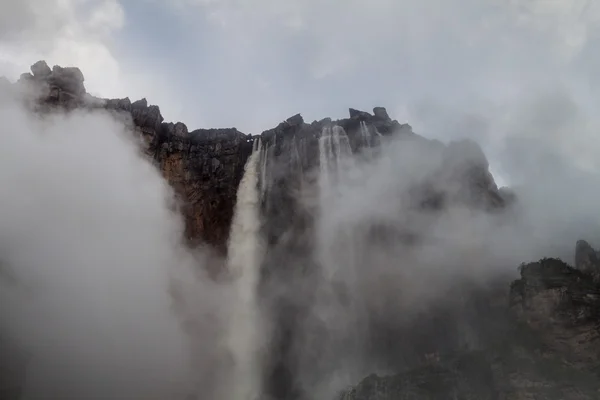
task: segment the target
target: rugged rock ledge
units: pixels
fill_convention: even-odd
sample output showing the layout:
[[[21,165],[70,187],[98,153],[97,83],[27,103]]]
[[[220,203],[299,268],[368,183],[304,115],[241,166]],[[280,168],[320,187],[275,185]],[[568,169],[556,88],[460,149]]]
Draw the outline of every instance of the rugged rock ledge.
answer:
[[[393,376],[369,376],[356,386],[341,394],[339,400],[445,399],[506,400],[538,399],[551,400],[590,400],[600,398],[600,290],[597,277],[600,272],[600,264],[596,263],[590,269],[590,264],[582,261],[594,250],[585,242],[578,242],[576,251],[577,269],[558,259],[543,259],[538,262],[522,265],[520,269],[521,278],[513,282],[507,295],[501,296],[504,300],[492,313],[499,326],[506,327],[481,350],[437,355],[422,365]]]
[[[104,99],[93,97],[86,92],[83,73],[77,68],[55,66],[51,69],[43,60],[31,66],[31,73],[26,73],[13,85],[5,81],[0,84],[0,92],[11,92],[19,94],[30,108],[41,112],[68,111],[77,109],[106,110],[123,120],[132,130],[143,139],[145,153],[153,159],[165,178],[175,190],[182,204],[182,211],[186,221],[186,235],[193,243],[202,242],[208,243],[224,252],[232,217],[237,187],[242,175],[245,162],[252,148],[252,137],[233,128],[221,129],[198,129],[190,131],[184,123],[165,123],[157,105],[148,105],[146,99],[131,102],[129,98],[119,99]]]
[[[123,120],[138,135],[144,139],[146,155],[153,158],[165,178],[175,190],[181,201],[186,222],[186,235],[193,243],[204,242],[225,251],[238,186],[246,160],[252,150],[252,142],[259,136],[264,147],[269,149],[273,163],[281,166],[279,177],[274,177],[275,185],[289,190],[289,179],[284,179],[290,169],[308,171],[318,165],[318,138],[325,126],[339,125],[346,130],[353,151],[357,151],[364,146],[361,129],[374,130],[381,135],[401,135],[430,143],[432,147],[443,149],[447,164],[462,162],[453,155],[469,147],[477,163],[467,163],[462,169],[445,165],[440,168],[443,178],[465,182],[469,190],[460,190],[461,195],[484,196],[485,201],[474,201],[488,208],[497,208],[506,202],[502,192],[498,190],[488,169],[487,161],[478,145],[469,141],[459,142],[446,146],[414,134],[410,126],[391,119],[384,107],[375,107],[372,113],[349,108],[349,118],[333,121],[329,118],[307,124],[299,113],[259,135],[244,134],[235,128],[189,130],[183,122],[165,122],[158,106],[148,104],[146,98],[132,102],[129,98],[119,99],[103,99],[92,96],[86,92],[83,73],[76,67],[49,67],[44,60],[31,65],[31,73],[23,73],[15,85],[5,79],[0,81],[0,94],[12,92],[20,95],[31,109],[44,112],[56,110],[94,109],[107,110]],[[432,192],[426,202],[439,203],[442,194]],[[461,171],[461,177],[446,177],[443,171]],[[277,236],[277,229],[271,233],[271,237]],[[286,215],[285,210],[280,210],[279,215]],[[274,197],[285,195],[282,191]]]
[[[498,189],[488,169],[488,162],[477,144],[465,141],[445,145],[425,139],[413,132],[410,126],[391,119],[384,108],[376,107],[372,113],[350,109],[348,118],[335,121],[328,119],[306,123],[299,113],[257,136],[245,134],[234,128],[189,130],[185,124],[164,122],[159,108],[143,99],[133,102],[128,99],[99,99],[86,93],[83,73],[77,68],[50,67],[40,60],[14,84],[0,79],[0,101],[3,93],[17,92],[30,109],[45,112],[85,109],[109,112],[122,119],[143,141],[145,154],[153,160],[181,200],[187,236],[192,243],[205,242],[225,252],[239,182],[254,141],[260,139],[270,164],[268,170],[269,196],[264,197],[261,212],[269,222],[263,228],[270,250],[264,263],[262,283],[266,292],[282,292],[272,289],[282,282],[290,282],[296,270],[314,267],[305,258],[313,243],[310,231],[312,214],[294,195],[295,189],[316,178],[310,173],[319,165],[319,138],[323,130],[336,124],[346,130],[352,151],[360,154],[368,140],[379,140],[376,135],[365,135],[365,129],[383,136],[392,135],[423,143],[442,160],[430,180],[417,191],[414,201],[417,207],[435,212],[448,203],[457,202],[492,212],[503,209],[515,200],[514,194],[504,189]],[[510,285],[506,281],[481,293],[474,291],[466,306],[480,325],[483,345],[476,350],[430,352],[423,354],[422,361],[393,376],[369,376],[339,397],[345,400],[429,399],[570,399],[600,399],[600,327],[600,256],[586,241],[579,241],[576,246],[575,269],[557,259],[547,259],[521,266],[521,278]],[[296,325],[303,321],[290,316],[300,314],[305,304],[294,303],[294,291],[304,290],[300,282],[274,301],[278,308],[272,313],[278,318],[266,380],[272,395],[288,396],[294,388],[292,362],[294,355],[290,349]],[[2,376],[21,373],[20,362],[0,364]],[[411,232],[388,232],[383,225],[384,236],[410,241]],[[388,342],[395,338],[393,331],[376,339]],[[454,317],[443,310],[439,314],[450,320]],[[285,258],[287,269],[276,269]]]

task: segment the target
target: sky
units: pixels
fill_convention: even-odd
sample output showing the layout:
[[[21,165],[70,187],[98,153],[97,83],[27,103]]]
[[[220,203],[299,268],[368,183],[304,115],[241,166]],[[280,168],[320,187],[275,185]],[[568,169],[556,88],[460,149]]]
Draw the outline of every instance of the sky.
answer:
[[[459,216],[442,225],[451,245],[465,238],[491,242],[512,257],[528,246],[563,243],[569,254],[580,236],[600,244],[597,200],[600,195],[600,120],[597,115],[600,59],[600,2],[577,0],[169,0],[0,0],[0,74],[14,80],[40,58],[52,65],[78,66],[85,75],[87,91],[96,96],[142,98],[160,106],[166,121],[184,121],[189,128],[236,127],[245,133],[258,133],[301,111],[306,120],[347,117],[349,107],[368,110],[384,105],[393,118],[410,123],[418,134],[447,141],[460,138],[473,138],[483,146],[497,182],[531,189],[519,192],[526,214],[520,235],[473,230]],[[102,333],[88,348],[83,345],[57,375],[76,368],[93,381],[106,372],[115,385],[123,385],[126,369],[152,366],[151,379],[172,379],[187,356],[180,333],[171,329],[170,297],[163,290],[165,266],[185,270],[171,288],[181,320],[195,339],[192,360],[202,372],[194,374],[203,390],[212,381],[222,335],[230,311],[230,291],[203,282],[199,291],[194,276],[188,276],[198,261],[177,244],[183,223],[164,202],[171,194],[156,170],[136,157],[134,146],[113,120],[94,115],[59,116],[49,127],[7,107],[0,114],[3,128],[0,140],[0,184],[13,190],[0,192],[0,234],[21,244],[3,256],[16,265],[24,265],[25,278],[45,278],[58,297],[45,303],[44,292],[31,306],[6,291],[0,291],[2,311],[17,304],[18,328],[31,335],[16,335],[42,352],[41,372],[52,368],[61,346],[83,337],[88,341],[94,328]],[[343,203],[329,202],[347,215],[362,217],[362,196],[375,195],[376,213],[386,210],[389,190],[405,184],[402,177],[433,161],[399,144],[384,149],[396,156],[395,163],[380,162]],[[393,252],[379,256],[381,268],[393,265],[387,257],[403,260]],[[213,312],[218,315],[217,324],[197,325]],[[326,215],[345,228],[346,219],[333,212]],[[48,131],[57,141],[39,140]],[[150,390],[150,386],[136,384],[131,390]],[[145,333],[144,340],[137,338],[140,325]],[[115,345],[112,352],[104,352],[108,342]],[[112,368],[124,353],[128,359]],[[82,368],[91,356],[92,368]],[[40,384],[41,399],[48,393]],[[166,362],[170,374],[162,374]],[[383,290],[396,290],[390,283]],[[543,254],[558,254],[561,248]],[[105,384],[104,390],[119,389]]]
[[[299,111],[309,121],[329,116],[342,119],[350,107],[369,110],[376,106],[385,106],[392,117],[411,124],[415,131],[426,136],[446,140],[462,137],[474,138],[484,147],[498,176],[508,177],[515,163],[506,154],[516,133],[528,124],[536,126],[526,134],[533,140],[559,139],[555,151],[565,158],[576,154],[581,168],[596,169],[596,148],[588,146],[598,121],[593,114],[598,101],[600,55],[595,50],[600,41],[600,3],[586,0],[286,0],[23,0],[19,2],[0,0],[0,74],[15,79],[39,58],[51,64],[79,66],[85,75],[88,92],[103,97],[145,98],[158,105],[167,121],[183,120],[191,129],[202,127],[235,127],[246,133],[260,133]],[[565,144],[565,128],[582,132],[573,143]]]

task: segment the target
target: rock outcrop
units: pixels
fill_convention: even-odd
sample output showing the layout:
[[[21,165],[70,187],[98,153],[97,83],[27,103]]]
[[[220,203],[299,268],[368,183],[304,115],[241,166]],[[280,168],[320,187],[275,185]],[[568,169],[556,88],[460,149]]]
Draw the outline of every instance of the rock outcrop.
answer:
[[[234,128],[189,130],[183,122],[165,122],[158,106],[148,104],[147,100],[105,99],[92,96],[86,92],[84,74],[76,67],[49,67],[43,60],[31,65],[31,73],[23,73],[16,85],[0,82],[1,93],[18,92],[30,108],[42,112],[81,109],[109,111],[129,125],[133,131],[143,139],[145,153],[153,159],[170,185],[174,188],[180,200],[186,221],[186,235],[192,243],[204,242],[225,251],[237,189],[245,162],[252,149],[252,142],[258,137],[242,133]],[[290,210],[298,211],[289,195],[290,190],[299,184],[298,177],[309,179],[308,173],[319,165],[319,138],[325,127],[337,125],[343,128],[347,134],[350,146],[355,153],[362,148],[372,146],[381,137],[392,134],[424,143],[434,151],[442,151],[439,172],[434,183],[423,189],[418,202],[440,207],[444,201],[455,200],[468,201],[485,208],[503,207],[504,201],[489,172],[487,161],[478,145],[470,141],[464,141],[445,146],[435,141],[429,141],[414,133],[410,126],[391,119],[384,107],[375,107],[372,113],[349,108],[349,118],[335,121],[328,119],[306,123],[300,114],[292,116],[275,127],[260,134],[262,145],[270,154],[269,161],[276,166],[277,176],[272,178],[272,187],[278,187],[271,196],[277,209],[270,208],[271,226],[270,238],[279,237],[285,226]],[[274,214],[281,215],[281,224]],[[464,158],[465,150],[470,157]]]
[[[30,108],[40,112],[65,111],[77,109],[106,110],[125,122],[133,132],[143,138],[144,151],[156,164],[165,178],[174,189],[181,203],[181,210],[186,220],[186,236],[192,243],[205,242],[224,252],[232,218],[237,186],[241,178],[245,162],[252,148],[252,137],[233,128],[225,129],[197,129],[190,132],[184,123],[168,123],[164,121],[158,106],[148,104],[146,99],[131,102],[129,98],[119,99],[104,99],[93,97],[86,92],[83,73],[77,68],[55,66],[51,69],[43,60],[32,65],[30,73],[22,74],[16,85],[5,84],[0,90],[18,93]]]
[[[261,290],[274,326],[270,351],[265,360],[265,384],[267,394],[278,399],[311,398],[305,393],[300,393],[294,375],[296,333],[309,317],[310,293],[318,263],[307,255],[314,252],[314,205],[297,195],[303,187],[315,186],[321,161],[320,139],[336,127],[343,129],[343,139],[353,154],[363,158],[380,151],[385,138],[392,135],[423,150],[423,155],[431,157],[433,166],[410,191],[409,208],[433,215],[451,205],[460,205],[486,212],[501,212],[519,199],[507,188],[498,189],[490,172],[488,162],[480,147],[472,141],[455,142],[448,145],[426,139],[414,133],[411,126],[391,119],[384,107],[375,107],[372,113],[349,108],[349,118],[337,120],[325,119],[307,124],[299,113],[257,136],[245,134],[234,128],[189,130],[182,122],[165,122],[158,106],[142,100],[96,98],[86,93],[84,76],[78,68],[50,67],[40,60],[14,84],[0,79],[0,98],[17,93],[29,108],[38,112],[70,111],[78,109],[110,113],[121,120],[140,138],[143,152],[155,164],[177,195],[185,221],[187,239],[193,244],[203,242],[225,252],[236,199],[236,191],[255,140],[260,139],[264,154],[259,187],[269,193],[261,198],[262,229],[268,248],[262,267]],[[443,399],[494,399],[498,400],[553,399],[579,400],[600,398],[600,276],[600,256],[586,241],[577,241],[574,268],[557,259],[545,259],[520,267],[521,278],[510,285],[503,281],[484,290],[459,286],[447,295],[465,298],[459,305],[443,306],[402,333],[406,344],[391,345],[401,332],[374,317],[367,345],[370,350],[384,353],[391,361],[410,346],[414,349],[399,372],[388,376],[371,375],[339,396],[342,400]],[[370,240],[395,240],[404,246],[418,241],[420,233],[409,226],[400,233],[381,223],[372,227]],[[479,335],[477,347],[460,348],[458,321],[475,328]],[[20,361],[0,365],[3,376],[23,374]],[[16,397],[19,386],[10,386],[16,379],[10,378],[5,386]],[[437,328],[435,337],[426,337],[433,327]]]
[[[502,334],[492,340],[481,350],[438,355],[424,364],[395,375],[387,376],[370,375],[356,386],[340,394],[339,400],[455,399],[497,399],[512,400],[533,399],[556,400],[600,399],[600,287],[592,274],[572,267],[558,259],[543,259],[537,262],[524,265],[520,268],[521,278],[512,283],[510,290],[505,297],[505,314],[499,313],[494,317],[505,329]]]

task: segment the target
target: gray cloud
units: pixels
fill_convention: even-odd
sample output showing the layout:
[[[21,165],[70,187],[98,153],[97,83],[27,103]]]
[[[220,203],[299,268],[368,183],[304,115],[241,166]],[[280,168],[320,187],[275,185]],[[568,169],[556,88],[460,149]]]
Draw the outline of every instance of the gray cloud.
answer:
[[[33,116],[11,101],[4,101],[0,107],[5,134],[1,135],[0,184],[4,189],[0,195],[0,247],[2,270],[10,272],[10,280],[0,278],[0,330],[11,337],[31,355],[27,376],[25,396],[29,399],[55,398],[180,398],[192,391],[191,385],[202,380],[190,375],[191,367],[204,378],[217,368],[209,354],[223,355],[227,350],[218,344],[224,331],[227,308],[227,290],[203,278],[203,265],[210,261],[209,253],[202,250],[192,253],[181,244],[183,220],[174,208],[172,191],[151,163],[143,159],[131,134],[108,114],[76,112],[69,115]]]
[[[342,115],[348,106],[366,108],[386,104],[394,117],[411,123],[420,134],[445,140],[467,136],[481,143],[499,175],[518,190],[521,201],[517,223],[498,227],[495,220],[461,209],[450,210],[436,227],[436,236],[450,239],[411,256],[398,273],[388,267],[407,255],[393,248],[365,245],[363,237],[341,237],[343,229],[363,229],[364,220],[385,218],[404,221],[388,200],[403,190],[401,177],[411,178],[410,168],[431,168],[400,142],[390,145],[391,160],[362,166],[357,176],[378,176],[346,189],[345,201],[333,203],[325,221],[332,227],[325,241],[335,248],[349,244],[354,251],[332,260],[332,268],[348,265],[355,270],[368,261],[377,278],[362,281],[355,275],[342,275],[343,283],[355,291],[371,311],[381,306],[378,299],[396,296],[399,281],[409,279],[413,284],[385,310],[439,296],[449,274],[486,275],[487,269],[470,268],[494,261],[493,268],[514,270],[517,263],[548,254],[570,258],[575,240],[582,235],[595,242],[600,239],[596,214],[598,131],[594,94],[598,16],[598,6],[594,2],[486,1],[383,1],[366,2],[268,1],[246,3],[217,1],[181,1],[171,22],[182,25],[181,57],[160,60],[159,67],[151,66],[164,49],[158,48],[150,59],[137,58],[135,42],[127,43],[130,56],[116,59],[107,46],[104,18],[93,18],[91,41],[78,41],[80,53],[53,52],[55,62],[77,64],[103,94],[110,97],[118,85],[123,92],[134,87],[141,98],[149,90],[163,110],[181,108],[180,117],[191,125],[232,126],[255,133],[296,112],[303,111],[307,119]],[[171,286],[186,333],[194,337],[192,357],[199,389],[218,392],[228,367],[219,344],[228,310],[226,289],[189,278],[189,265],[208,261],[171,246],[180,228],[177,218],[165,210],[165,188],[159,177],[134,156],[132,144],[106,132],[119,132],[121,128],[98,115],[35,121],[20,112],[4,111],[6,120],[19,135],[4,135],[0,184],[15,189],[0,196],[0,225],[10,265],[18,266],[17,279],[43,289],[40,303],[18,304],[25,317],[20,326],[28,343],[36,342],[41,329],[49,333],[41,358],[52,359],[58,347],[101,333],[109,316],[120,322],[90,345],[73,349],[69,367],[91,366],[106,373],[157,365],[146,377],[185,369],[179,356],[185,339],[170,323],[169,298],[165,293],[167,265],[180,264],[183,277]],[[13,41],[3,47],[1,63],[28,66],[40,51],[26,44],[21,50]],[[103,349],[117,337],[115,352],[147,355],[137,364],[106,362]],[[10,34],[30,29],[33,13],[21,7]],[[128,65],[149,75],[138,81],[122,80],[121,68]],[[368,369],[365,363],[350,375],[355,380]],[[181,95],[167,98],[160,84]],[[349,313],[331,320],[343,327]],[[60,313],[58,321],[47,321],[49,311]],[[307,374],[306,381],[334,378]],[[17,304],[10,293],[2,304]],[[121,384],[117,376],[106,375],[113,384]],[[58,49],[71,48],[67,39]],[[116,158],[98,158],[99,152]],[[144,188],[131,182],[149,182]],[[140,342],[138,331],[148,333]],[[153,347],[166,353],[147,352]],[[119,306],[131,301],[131,309]]]

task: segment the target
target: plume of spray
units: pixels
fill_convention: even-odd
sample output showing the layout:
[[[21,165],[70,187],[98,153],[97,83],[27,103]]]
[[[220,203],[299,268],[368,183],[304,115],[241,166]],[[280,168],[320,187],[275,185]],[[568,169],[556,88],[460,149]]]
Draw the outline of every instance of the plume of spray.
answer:
[[[219,389],[231,383],[227,376],[214,375],[225,371],[227,348],[222,344],[232,297],[231,285],[210,281],[202,273],[205,262],[222,262],[203,249],[192,251],[182,245],[184,225],[172,192],[156,168],[141,153],[139,143],[123,124],[107,113],[78,111],[43,116],[30,113],[11,97],[0,104],[0,117],[3,122],[0,143],[0,253],[3,275],[0,279],[0,331],[28,353],[23,399],[181,399],[195,390],[201,390],[201,398],[218,398]]]
[[[69,116],[34,117],[14,104],[5,105],[0,110],[5,128],[2,135],[2,169],[0,183],[4,189],[0,197],[0,240],[4,262],[14,271],[16,284],[2,291],[2,322],[31,354],[24,398],[148,398],[170,394],[168,390],[175,388],[187,367],[186,342],[170,309],[168,290],[169,267],[172,263],[190,261],[177,243],[183,226],[178,216],[169,209],[170,192],[156,170],[141,158],[134,142],[127,139],[124,128],[107,116],[75,113]]]
[[[516,188],[518,203],[502,212],[488,212],[472,203],[472,198],[496,187],[488,172],[489,165],[479,146],[468,140],[445,144],[416,137],[377,138],[385,142],[376,157],[364,158],[353,156],[351,162],[338,162],[339,146],[331,129],[325,128],[319,142],[320,168],[315,257],[321,265],[317,300],[310,304],[312,317],[299,334],[298,352],[299,378],[317,396],[330,396],[342,386],[353,384],[369,373],[401,369],[426,352],[479,347],[486,340],[492,323],[482,314],[473,315],[464,304],[472,292],[499,283],[507,289],[509,280],[516,276],[518,264],[549,256],[558,256],[570,261],[575,243],[584,228],[591,233],[598,232],[598,223],[583,227],[581,218],[582,212],[590,215],[594,189],[564,179],[553,183],[526,167],[522,177],[529,178]],[[530,141],[522,142],[513,137],[509,144],[519,147],[523,156],[548,154]],[[421,203],[428,193],[442,192],[447,200],[441,208],[433,211]],[[577,206],[565,190],[573,187],[586,196],[583,206]],[[556,176],[578,176],[578,183],[595,176],[568,168]],[[554,193],[556,197],[550,202],[544,200],[544,193]],[[473,180],[489,186],[483,187],[470,186]],[[535,115],[535,109],[529,108],[535,120],[547,117]],[[316,336],[309,347],[304,338]]]
[[[263,248],[260,235],[260,193],[259,182],[262,153],[260,139],[254,141],[253,151],[245,166],[245,172],[238,188],[236,201],[228,248],[228,269],[233,276],[235,301],[229,323],[228,344],[233,360],[230,389],[227,399],[253,400],[260,396],[262,375],[261,360],[261,341],[264,341],[264,320],[261,316],[258,303],[258,289]]]
[[[327,332],[326,337],[320,338],[320,342],[313,351],[318,354],[319,363],[317,368],[311,367],[312,360],[302,367],[317,372],[305,384],[322,396],[331,396],[333,391],[341,387],[355,377],[351,370],[356,362],[354,352],[347,350],[361,348],[360,337],[360,305],[350,293],[348,283],[356,278],[352,270],[344,268],[347,260],[357,256],[358,247],[344,247],[357,244],[352,241],[357,231],[332,223],[326,213],[335,212],[336,205],[343,201],[345,185],[353,185],[352,180],[356,178],[355,171],[359,161],[354,155],[350,146],[348,136],[342,127],[335,125],[323,128],[319,142],[320,161],[318,187],[319,200],[317,209],[315,258],[321,267],[316,293],[316,302],[313,306],[317,324],[323,326]],[[367,128],[361,124],[361,138],[365,141],[364,145],[369,146]],[[339,369],[336,365],[344,365],[348,368]]]

